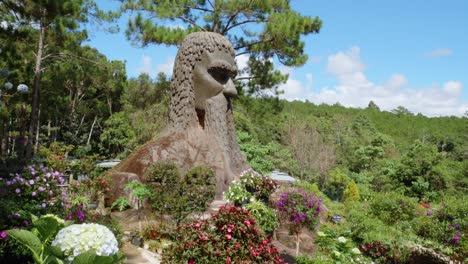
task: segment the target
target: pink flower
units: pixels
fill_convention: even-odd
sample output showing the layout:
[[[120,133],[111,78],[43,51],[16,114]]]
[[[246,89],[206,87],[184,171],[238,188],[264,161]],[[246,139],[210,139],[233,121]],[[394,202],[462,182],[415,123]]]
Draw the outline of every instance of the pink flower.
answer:
[[[229,241],[232,237],[231,234],[227,234],[226,237]]]
[[[230,257],[229,256],[226,260],[226,263],[231,263],[232,261]]]
[[[198,222],[194,225],[194,226],[198,228],[199,227],[202,225]]]
[[[19,194],[21,192],[19,188],[16,188],[15,192]]]
[[[251,224],[250,221],[246,220],[243,222],[247,227],[250,227]]]
[[[33,197],[36,196],[36,192],[32,192],[31,194]]]
[[[32,180],[29,180],[29,184],[32,185],[35,183],[34,180],[30,179]]]
[[[4,230],[2,233],[1,231],[0,237],[3,239],[7,237],[7,234]]]

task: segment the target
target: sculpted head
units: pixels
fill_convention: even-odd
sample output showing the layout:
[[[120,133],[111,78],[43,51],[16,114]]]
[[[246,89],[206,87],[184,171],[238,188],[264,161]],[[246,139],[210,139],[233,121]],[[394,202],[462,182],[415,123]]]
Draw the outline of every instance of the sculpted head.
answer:
[[[171,98],[169,120],[173,127],[185,128],[193,122],[198,122],[197,114],[195,109],[203,111],[206,109],[206,100],[223,93],[226,97],[231,97],[237,95],[237,92],[233,82],[233,79],[237,73],[237,69],[234,58],[234,50],[230,42],[221,35],[216,33],[208,32],[197,32],[187,36],[181,44],[176,57],[171,85]]]

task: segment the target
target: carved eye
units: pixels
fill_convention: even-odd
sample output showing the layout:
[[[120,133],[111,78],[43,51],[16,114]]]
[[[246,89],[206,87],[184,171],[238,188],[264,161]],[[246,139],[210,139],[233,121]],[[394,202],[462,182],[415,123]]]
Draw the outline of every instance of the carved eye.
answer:
[[[224,68],[214,67],[210,68],[209,67],[208,71],[213,78],[221,84],[226,84],[231,76],[232,76],[232,73],[228,70]]]

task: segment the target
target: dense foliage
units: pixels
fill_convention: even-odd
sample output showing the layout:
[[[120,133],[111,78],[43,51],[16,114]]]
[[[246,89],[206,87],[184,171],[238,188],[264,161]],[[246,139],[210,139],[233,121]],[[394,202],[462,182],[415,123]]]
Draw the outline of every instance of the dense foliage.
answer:
[[[177,231],[175,241],[167,251],[165,251],[163,256],[164,260],[170,263],[279,263],[283,263],[276,248],[266,236],[260,233],[255,219],[250,216],[247,210],[237,207],[221,207],[218,213],[208,219],[203,221],[199,221],[182,226]]]

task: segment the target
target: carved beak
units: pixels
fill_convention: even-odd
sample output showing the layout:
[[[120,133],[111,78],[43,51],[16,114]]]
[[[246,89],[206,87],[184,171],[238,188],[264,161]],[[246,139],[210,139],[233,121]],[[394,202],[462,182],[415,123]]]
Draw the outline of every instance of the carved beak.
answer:
[[[236,97],[238,96],[237,90],[232,79],[229,79],[227,83],[224,86],[223,93],[227,98]]]

